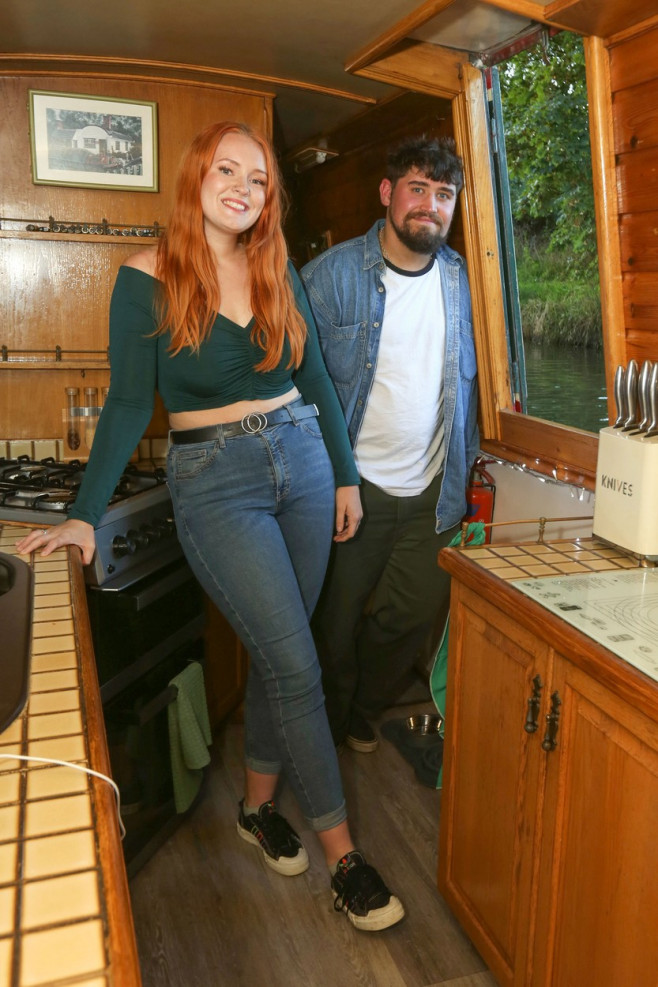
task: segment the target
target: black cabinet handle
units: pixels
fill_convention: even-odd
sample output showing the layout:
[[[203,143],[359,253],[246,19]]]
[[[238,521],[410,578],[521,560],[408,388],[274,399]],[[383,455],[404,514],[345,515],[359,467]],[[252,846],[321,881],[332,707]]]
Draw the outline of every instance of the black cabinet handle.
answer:
[[[527,710],[524,728],[527,733],[531,734],[537,731],[538,727],[538,719],[541,700],[542,683],[539,674],[532,679],[533,687],[532,695],[527,699]]]
[[[542,744],[542,750],[549,752],[555,750],[557,743],[556,739],[558,728],[560,715],[559,710],[561,703],[558,692],[556,691],[551,694],[551,706],[550,711],[546,717],[547,724],[546,731]]]

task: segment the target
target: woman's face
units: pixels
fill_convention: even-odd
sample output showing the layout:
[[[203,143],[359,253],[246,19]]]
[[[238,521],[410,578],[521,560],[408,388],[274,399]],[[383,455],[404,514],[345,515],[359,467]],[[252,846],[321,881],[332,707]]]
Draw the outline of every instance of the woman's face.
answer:
[[[207,236],[219,235],[236,237],[251,228],[259,218],[265,203],[268,178],[264,153],[256,142],[244,135],[236,132],[231,132],[224,135],[217,145],[212,163],[201,185],[201,202]]]

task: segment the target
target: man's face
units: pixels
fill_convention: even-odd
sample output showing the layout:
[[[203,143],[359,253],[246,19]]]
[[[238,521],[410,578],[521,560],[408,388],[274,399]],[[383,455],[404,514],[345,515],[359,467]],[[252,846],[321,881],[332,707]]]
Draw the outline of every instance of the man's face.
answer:
[[[388,179],[381,180],[380,189],[381,203],[387,207],[387,218],[401,242],[409,249],[417,253],[432,254],[446,241],[456,205],[457,197],[455,185],[430,179],[416,169],[412,169],[393,185]]]

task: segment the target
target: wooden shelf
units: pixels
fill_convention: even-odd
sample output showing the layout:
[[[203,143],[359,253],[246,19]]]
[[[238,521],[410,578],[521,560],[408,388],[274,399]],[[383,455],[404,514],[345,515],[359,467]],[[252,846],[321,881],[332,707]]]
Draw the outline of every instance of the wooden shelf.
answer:
[[[110,370],[110,364],[108,359],[76,357],[71,359],[64,359],[57,361],[53,359],[28,359],[0,361],[0,371],[13,369],[30,370],[42,369],[55,370]]]
[[[0,230],[0,239],[38,240],[43,241],[64,241],[108,243],[125,245],[126,243],[151,244],[159,242],[160,237],[149,237],[126,235],[59,233],[47,231],[7,230]]]

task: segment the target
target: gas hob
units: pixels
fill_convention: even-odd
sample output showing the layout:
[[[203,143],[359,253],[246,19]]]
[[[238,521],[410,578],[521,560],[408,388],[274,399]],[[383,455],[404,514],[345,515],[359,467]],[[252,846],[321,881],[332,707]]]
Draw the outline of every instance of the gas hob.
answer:
[[[85,569],[85,577],[89,585],[120,589],[182,555],[176,535],[165,471],[161,468],[129,464],[121,475],[107,509],[96,529],[96,552],[92,564]],[[13,460],[0,458],[0,520],[44,526],[64,522],[74,502],[84,474],[85,463],[74,461],[64,463],[49,459],[38,461],[23,457]]]

